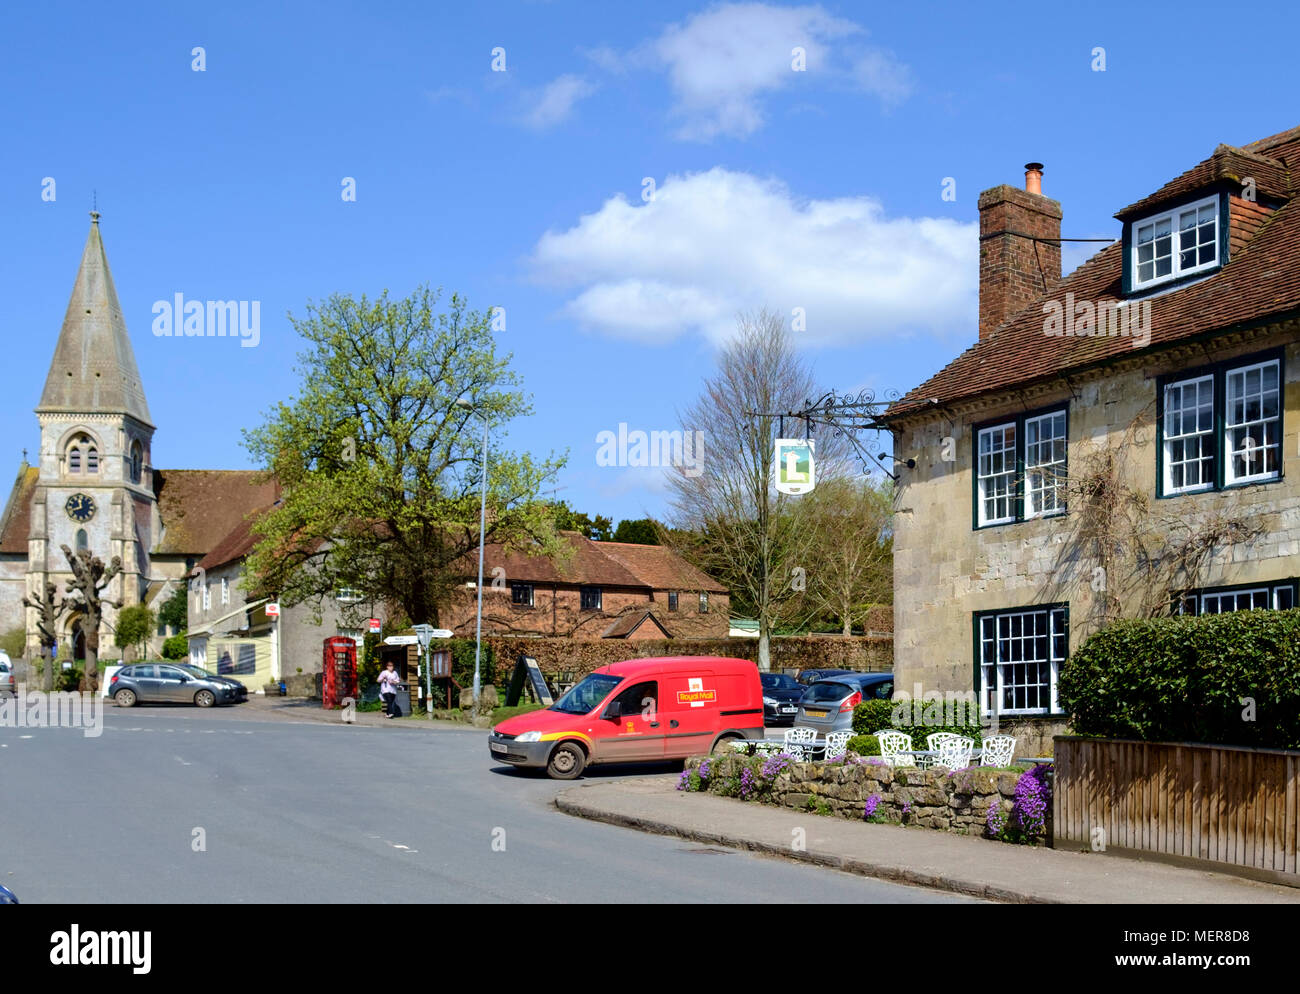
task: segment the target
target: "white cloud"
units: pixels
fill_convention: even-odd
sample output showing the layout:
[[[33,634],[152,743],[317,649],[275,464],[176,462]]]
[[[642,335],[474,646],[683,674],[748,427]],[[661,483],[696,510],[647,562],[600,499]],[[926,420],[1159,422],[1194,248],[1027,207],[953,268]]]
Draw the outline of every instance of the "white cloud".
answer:
[[[873,197],[799,200],[782,183],[716,167],[709,172],[667,177],[650,203],[632,203],[619,194],[566,230],[547,232],[537,243],[531,261],[537,279],[571,293],[563,311],[587,330],[623,339],[662,345],[693,331],[716,343],[731,337],[737,312],[766,305],[790,317],[796,307],[804,308],[807,328],[797,336],[809,344],[850,343],[889,339],[916,332],[940,335],[969,332],[977,310],[978,226],[941,218],[889,218]]]
[[[707,141],[719,135],[743,139],[764,126],[763,96],[814,79],[862,88],[891,107],[911,92],[910,72],[889,53],[860,45],[846,44],[844,40],[866,35],[860,24],[828,14],[821,6],[782,7],[758,2],[720,4],[668,27],[656,38],[621,56],[605,45],[585,53],[595,65],[612,74],[632,68],[650,68],[666,72],[676,100],[672,115],[680,121],[678,138]],[[797,73],[792,66],[796,46],[803,49],[805,70]]]
[[[861,88],[877,96],[886,107],[893,107],[905,100],[911,93],[913,88],[912,75],[907,66],[897,61],[892,54],[882,50],[875,50],[864,53],[853,66],[853,76]]]
[[[532,106],[525,116],[525,123],[530,127],[540,130],[553,126],[567,119],[577,102],[595,92],[596,87],[584,78],[571,74],[566,74],[558,77],[532,96]]]

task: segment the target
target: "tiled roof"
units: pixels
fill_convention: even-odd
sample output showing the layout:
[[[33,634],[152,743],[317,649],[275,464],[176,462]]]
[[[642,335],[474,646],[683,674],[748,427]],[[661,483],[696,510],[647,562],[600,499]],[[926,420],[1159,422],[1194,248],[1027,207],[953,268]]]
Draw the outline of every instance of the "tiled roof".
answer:
[[[14,554],[26,556],[28,552],[32,498],[39,476],[39,467],[24,464],[20,469],[0,521],[0,554]]]
[[[668,547],[652,545],[612,542],[599,542],[598,547],[601,552],[617,561],[645,584],[657,590],[681,590],[726,593],[725,587],[688,563]]]
[[[601,638],[627,638],[637,630],[647,620],[659,630],[664,638],[673,637],[651,611],[632,611],[619,616],[602,632]]]
[[[501,545],[493,543],[486,545],[484,552],[485,584],[493,568],[498,566],[503,567],[508,582],[516,582],[642,588],[649,586],[621,564],[604,554],[600,549],[602,544],[588,540],[579,533],[566,531],[561,535],[572,551],[570,558],[559,566],[548,557],[528,554],[522,551],[504,552]],[[465,575],[477,575],[477,547],[465,558],[472,561],[472,567]]]
[[[179,554],[206,557],[254,510],[270,505],[278,496],[278,484],[257,470],[153,470],[154,486],[163,528],[153,550],[153,554]]]
[[[1114,216],[1121,220],[1130,220],[1166,204],[1218,185],[1230,183],[1238,186],[1249,176],[1255,180],[1257,196],[1284,199],[1290,194],[1290,180],[1286,165],[1272,158],[1227,145],[1220,145],[1210,157],[1168,183],[1152,194],[1117,212]]]
[[[216,546],[196,565],[206,571],[212,570],[240,559],[249,554],[258,541],[258,537],[252,532],[252,526],[258,517],[273,505],[270,504],[251,512],[216,544]]]
[[[1046,300],[1064,301],[1068,292],[1078,301],[1115,302],[1121,299],[1123,251],[1118,242],[1103,249],[1033,303],[968,348],[941,371],[891,405],[884,419],[888,420],[924,409],[930,398],[946,403],[1025,385],[1135,354],[1133,339],[1123,336],[1049,337],[1044,330]],[[1145,353],[1187,339],[1300,312],[1300,197],[1263,216],[1259,206],[1233,198],[1229,242],[1235,242],[1228,263],[1204,279],[1151,296],[1151,338]],[[1244,147],[1247,153],[1266,151],[1269,157],[1295,170],[1300,168],[1300,132],[1298,128]]]

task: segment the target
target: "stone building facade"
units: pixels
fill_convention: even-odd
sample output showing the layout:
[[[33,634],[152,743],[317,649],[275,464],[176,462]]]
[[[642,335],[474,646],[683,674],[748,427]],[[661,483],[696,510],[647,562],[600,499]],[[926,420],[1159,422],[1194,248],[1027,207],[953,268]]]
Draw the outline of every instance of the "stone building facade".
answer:
[[[1065,726],[1055,680],[1068,655],[1110,617],[1294,607],[1300,594],[1300,215],[1289,171],[1300,165],[1300,128],[1239,148],[1219,146],[1211,157],[1118,214],[1123,235],[1063,280],[1059,271],[1060,206],[1038,192],[1041,167],[1031,163],[1025,192],[1001,186],[981,196],[980,332],[975,345],[892,406],[886,417],[899,459],[915,459],[915,467],[901,470],[895,505],[895,671],[900,691],[973,693],[985,714],[1022,726],[1018,755],[1029,755]],[[1118,556],[1103,538],[1107,527],[1141,540],[1158,564],[1139,558],[1130,539]],[[1026,305],[1023,287],[1037,282],[1037,294]],[[986,266],[987,250],[1000,252],[998,266]]]

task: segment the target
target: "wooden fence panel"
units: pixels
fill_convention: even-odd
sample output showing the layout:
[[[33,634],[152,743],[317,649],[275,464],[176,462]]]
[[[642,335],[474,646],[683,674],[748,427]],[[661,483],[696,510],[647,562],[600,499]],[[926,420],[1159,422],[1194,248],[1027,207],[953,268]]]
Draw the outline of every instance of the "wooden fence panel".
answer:
[[[1152,743],[1059,736],[1055,740],[1054,836],[1057,847],[1090,848],[1094,828],[1103,828],[1105,846],[1207,861],[1277,875],[1300,877],[1300,752],[1180,743]]]

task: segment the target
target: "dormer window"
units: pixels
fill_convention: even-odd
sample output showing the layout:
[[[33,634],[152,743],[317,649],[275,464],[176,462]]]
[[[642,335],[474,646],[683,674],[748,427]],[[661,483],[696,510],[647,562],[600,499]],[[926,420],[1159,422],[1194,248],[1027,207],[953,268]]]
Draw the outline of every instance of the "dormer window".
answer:
[[[1131,267],[1133,290],[1143,289],[1214,268],[1221,262],[1219,250],[1219,198],[1217,196],[1133,223]]]

